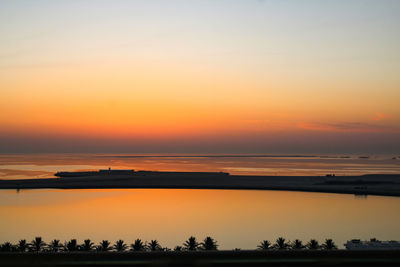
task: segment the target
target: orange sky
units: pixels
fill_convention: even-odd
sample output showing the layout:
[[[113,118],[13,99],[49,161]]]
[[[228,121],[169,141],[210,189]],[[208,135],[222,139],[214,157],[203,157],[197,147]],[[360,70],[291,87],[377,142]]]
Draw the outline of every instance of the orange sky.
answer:
[[[219,150],[240,151],[244,146],[233,148],[239,140],[254,139],[268,149],[268,144],[305,142],[311,144],[316,152],[324,139],[340,143],[358,138],[384,138],[386,143],[381,152],[400,147],[400,107],[398,38],[394,37],[399,21],[391,12],[396,2],[380,5],[379,9],[367,8],[360,9],[356,1],[345,8],[338,3],[330,7],[314,2],[315,13],[293,2],[288,11],[278,3],[267,5],[256,3],[247,4],[239,1],[232,5],[219,4],[215,6],[192,4],[178,5],[174,2],[163,7],[162,3],[144,4],[119,2],[111,7],[106,2],[95,7],[85,3],[79,7],[66,1],[57,4],[41,0],[37,6],[3,3],[4,13],[0,20],[6,27],[1,28],[0,83],[0,143],[7,147],[2,152],[23,151],[23,146],[31,147],[27,151],[40,151],[37,141],[49,151],[55,144],[59,153],[73,146],[75,151],[83,143],[90,139],[93,147],[107,143],[102,152],[117,144],[134,146],[174,140],[195,140],[198,145],[185,144],[188,151],[196,152],[202,142],[214,147],[220,143],[227,143]],[[132,18],[126,10],[146,15]],[[342,15],[340,20],[328,8],[334,8]],[[290,20],[284,20],[285,12],[294,12]],[[187,9],[199,11],[187,17]],[[202,15],[210,17],[202,25]],[[243,22],[235,20],[235,16],[242,16]],[[357,147],[361,148],[367,144],[360,142]],[[245,147],[246,151],[252,152],[253,147]],[[371,22],[371,17],[383,19]],[[277,26],[272,28],[268,25],[275,22]],[[386,32],[378,30],[385,25]],[[319,22],[326,27],[316,27]],[[319,142],[313,143],[317,135]]]

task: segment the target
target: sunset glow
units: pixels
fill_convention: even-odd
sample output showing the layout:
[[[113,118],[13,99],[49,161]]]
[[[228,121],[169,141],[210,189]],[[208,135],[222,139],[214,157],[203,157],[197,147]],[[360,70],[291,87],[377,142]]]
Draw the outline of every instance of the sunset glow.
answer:
[[[246,250],[255,247],[252,239],[267,238],[273,240],[283,233],[288,238],[308,239],[310,235],[320,239],[335,232],[338,244],[343,244],[348,236],[369,236],[371,230],[379,238],[400,238],[397,228],[399,199],[394,198],[370,197],[369,201],[356,199],[352,196],[313,193],[293,192],[236,191],[192,190],[63,190],[61,194],[55,190],[41,190],[31,192],[27,191],[17,195],[10,192],[0,192],[1,199],[0,214],[7,214],[0,223],[2,237],[15,242],[12,237],[16,233],[31,238],[36,234],[41,234],[45,240],[49,240],[55,236],[62,239],[73,237],[82,240],[90,238],[97,243],[105,238],[109,240],[120,238],[130,242],[137,238],[148,240],[158,238],[162,244],[171,247],[177,244],[181,244],[186,237],[191,235],[202,236],[211,235],[221,240],[220,246],[225,249],[233,249],[239,245]],[[12,204],[18,196],[20,201],[30,202],[28,206],[23,206]],[[30,218],[31,228],[23,227],[26,217]],[[384,227],[378,227],[382,217],[388,220]],[[71,214],[79,218],[79,224],[75,224],[75,218]],[[349,227],[349,221],[357,226]],[[12,226],[8,231],[4,231],[8,225]],[[293,228],[293,221],[297,223]],[[304,230],[298,233],[298,229]],[[113,228],[112,232],[107,230]]]
[[[331,1],[327,4],[317,1],[150,1],[103,1],[95,5],[90,1],[12,1],[2,1],[0,11],[0,140],[1,152],[55,152],[59,151],[106,152],[216,152],[220,153],[297,152],[344,152],[348,151],[386,153],[400,150],[400,70],[398,1],[386,1],[387,5],[380,5],[380,1]]]

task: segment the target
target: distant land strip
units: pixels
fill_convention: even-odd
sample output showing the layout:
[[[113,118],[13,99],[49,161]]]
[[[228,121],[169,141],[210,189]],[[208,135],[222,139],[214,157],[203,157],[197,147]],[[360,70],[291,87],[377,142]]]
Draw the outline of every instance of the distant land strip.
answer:
[[[125,158],[283,158],[287,157],[292,158],[351,158],[348,156],[330,156],[308,155],[231,155],[227,154],[229,155],[97,155],[94,157],[110,158],[108,157]]]
[[[233,175],[219,175],[218,173],[184,172],[146,172],[129,176],[125,175],[74,177],[39,179],[9,180],[0,180],[0,189],[40,189],[44,188],[65,189],[119,189],[126,188],[149,189],[220,189],[265,190],[301,191],[310,192],[337,193],[363,195],[400,196],[400,174],[386,175],[381,174],[356,176],[335,176],[331,177],[319,176],[255,176]]]

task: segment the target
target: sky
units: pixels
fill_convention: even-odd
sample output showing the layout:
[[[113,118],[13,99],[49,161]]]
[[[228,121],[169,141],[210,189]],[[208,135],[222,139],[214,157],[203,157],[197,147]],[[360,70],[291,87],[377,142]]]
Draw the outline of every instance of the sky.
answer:
[[[290,0],[274,1],[266,0],[138,1],[108,0],[28,1],[0,0],[0,153],[62,152],[133,153],[400,153],[400,1],[380,0]]]

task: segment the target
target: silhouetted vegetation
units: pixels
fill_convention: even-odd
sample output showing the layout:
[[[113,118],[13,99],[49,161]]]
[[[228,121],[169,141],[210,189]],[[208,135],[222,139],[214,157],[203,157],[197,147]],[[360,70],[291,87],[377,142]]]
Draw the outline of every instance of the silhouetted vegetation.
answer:
[[[104,251],[102,252],[109,251],[112,249],[110,246],[111,243],[107,240],[102,240],[97,248],[98,251]]]
[[[145,250],[145,246],[142,241],[141,239],[136,239],[132,245],[131,243],[131,249],[134,251],[143,251]]]
[[[85,251],[89,251],[93,250],[94,246],[94,245],[93,241],[92,243],[90,239],[86,239],[85,241],[84,239],[84,243],[81,246],[81,250]]]
[[[337,249],[337,247],[335,243],[334,243],[332,239],[326,239],[324,244],[322,246],[323,249],[330,250]]]
[[[25,252],[27,251],[29,246],[26,241],[25,239],[21,239],[23,240],[19,240],[17,247],[17,250],[20,252]]]
[[[289,244],[287,243],[285,238],[281,237],[279,237],[276,241],[274,247],[275,248],[280,250],[287,249],[289,246]]]
[[[291,245],[291,248],[297,250],[304,249],[305,247],[302,242],[301,240],[297,239],[293,241]]]
[[[116,251],[121,252],[125,251],[128,247],[127,244],[125,244],[123,240],[120,240],[116,241],[116,242],[113,247]]]
[[[151,240],[149,244],[148,243],[147,248],[151,251],[163,250],[162,249],[162,248],[157,240]]]
[[[33,239],[31,243],[31,244],[35,252],[39,252],[43,249],[42,248],[46,246],[46,244],[42,239],[41,237],[35,237],[34,241]]]
[[[174,251],[182,251],[183,249],[183,247],[181,246],[176,246],[174,249]]]
[[[191,236],[192,237],[188,237],[190,238],[184,242],[183,245],[186,250],[193,251],[197,250],[199,246],[199,244],[196,239],[195,237]]]
[[[3,252],[11,252],[13,251],[13,247],[11,243],[10,242],[6,242],[2,244],[0,250]]]
[[[71,239],[65,246],[66,250],[70,252],[76,251],[78,250],[78,246],[77,241],[76,239]]]
[[[267,240],[263,240],[257,247],[258,249],[265,250],[271,249],[271,243]]]
[[[102,240],[98,246],[94,246],[94,243],[89,239],[84,240],[83,244],[79,245],[76,239],[73,239],[63,244],[57,239],[52,240],[47,246],[41,237],[37,237],[28,244],[25,239],[20,240],[17,244],[13,245],[11,242],[6,242],[0,245],[0,252],[51,252],[55,253],[63,251],[73,252],[84,251],[91,251],[106,252],[110,251],[123,252],[128,250],[128,245],[122,240],[117,240],[113,245],[107,240]],[[312,239],[305,245],[303,245],[302,241],[298,239],[291,242],[280,236],[273,245],[267,240],[263,240],[257,245],[257,249],[264,250],[289,250],[287,249],[296,250],[306,249],[313,250],[323,249],[326,250],[333,250],[338,248],[332,239],[325,239],[325,242],[321,246],[316,239]],[[205,250],[218,250],[218,242],[211,237],[207,237],[200,243],[198,243],[196,237],[190,236],[183,244],[183,246],[176,246],[173,250],[178,252],[184,250],[188,251]],[[146,251],[170,251],[171,249],[167,248],[163,248],[157,240],[152,240],[149,242],[144,242],[140,239],[137,239],[130,245],[131,251],[135,252]]]
[[[306,246],[308,249],[315,250],[320,248],[318,241],[314,239],[311,239],[307,244]]]
[[[51,241],[48,247],[51,252],[57,252],[63,247],[61,243],[60,244],[60,240],[55,239]]]
[[[200,244],[202,249],[205,250],[217,250],[218,244],[217,246],[217,242],[214,239],[210,237],[206,237],[202,243]]]

